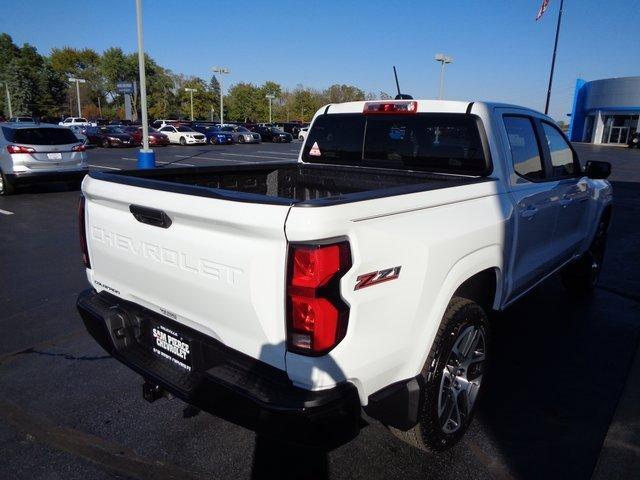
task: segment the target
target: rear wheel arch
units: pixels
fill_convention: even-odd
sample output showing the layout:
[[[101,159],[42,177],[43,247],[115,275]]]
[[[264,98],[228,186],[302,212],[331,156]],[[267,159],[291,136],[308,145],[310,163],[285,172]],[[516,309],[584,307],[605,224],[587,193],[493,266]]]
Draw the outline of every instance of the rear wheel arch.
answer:
[[[498,288],[500,277],[499,268],[495,267],[480,271],[468,278],[459,285],[452,297],[466,298],[475,302],[482,306],[487,312],[496,309]]]

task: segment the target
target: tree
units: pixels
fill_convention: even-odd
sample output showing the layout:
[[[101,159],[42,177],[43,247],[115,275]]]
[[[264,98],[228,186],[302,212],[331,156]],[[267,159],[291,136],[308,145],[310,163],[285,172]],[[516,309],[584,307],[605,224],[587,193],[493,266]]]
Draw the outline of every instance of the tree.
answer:
[[[0,36],[0,81],[7,82],[9,77],[9,71],[8,67],[13,60],[19,56],[19,48],[14,44],[11,36],[3,32]],[[6,103],[5,86],[0,91],[0,104],[2,107],[1,111],[8,117],[9,115],[8,107]]]
[[[225,100],[225,105],[228,109],[228,118],[231,120],[237,120],[247,122],[250,120],[256,120],[256,111],[260,108],[257,103],[257,99],[260,95],[260,90],[254,84],[250,83],[241,82],[231,86]]]
[[[292,117],[298,119],[303,122],[310,119],[323,104],[327,103],[324,95],[319,92],[304,88],[302,85],[298,85],[292,94],[291,105]]]
[[[80,50],[69,47],[64,47],[60,49],[56,48],[52,49],[49,59],[50,68],[66,81],[70,77],[83,78],[86,82],[80,85],[81,97],[81,103],[84,105],[97,105],[99,96],[101,102],[104,102],[104,79],[101,69],[101,57],[98,53],[91,49],[84,49]],[[75,86],[74,88],[68,88],[69,99],[73,104],[76,100]],[[78,107],[74,106],[74,110]]]
[[[100,69],[104,82],[104,94],[110,96],[112,102],[120,95],[117,91],[117,83],[121,81],[132,81],[136,79],[137,68],[132,68],[131,62],[127,58],[127,57],[120,48],[109,48],[103,52],[100,61]]]
[[[37,50],[28,44],[24,44],[22,48],[16,51],[6,67],[5,80],[11,93],[14,116],[19,114],[39,116],[56,116],[61,112],[67,87],[62,77],[54,71],[47,59],[38,54]]]
[[[209,84],[209,89],[211,93],[212,97],[212,103],[211,107],[216,113],[216,118],[220,119],[219,112],[220,114],[220,96],[221,88],[220,83],[215,75],[212,75]]]
[[[180,103],[180,112],[185,118],[190,118],[190,93],[185,90],[185,88],[192,88],[198,90],[193,95],[194,118],[199,119],[208,119],[211,114],[211,110],[215,96],[206,81],[198,77],[192,77],[181,80],[178,95],[178,99]]]
[[[173,75],[169,70],[159,67],[152,77],[147,79],[148,113],[151,118],[170,118],[177,115],[178,109],[178,102],[174,92],[175,86]]]
[[[360,89],[353,86],[342,84],[343,85],[334,84],[323,92],[329,103],[339,103],[353,101],[364,100],[365,98],[364,92]]]
[[[269,102],[265,95],[274,95],[275,97],[272,101],[272,115],[273,117],[274,106],[276,107],[279,105],[278,100],[281,96],[282,90],[281,86],[277,83],[272,81],[267,81],[257,90],[255,99],[256,107],[255,116],[261,120],[267,122],[269,118]]]

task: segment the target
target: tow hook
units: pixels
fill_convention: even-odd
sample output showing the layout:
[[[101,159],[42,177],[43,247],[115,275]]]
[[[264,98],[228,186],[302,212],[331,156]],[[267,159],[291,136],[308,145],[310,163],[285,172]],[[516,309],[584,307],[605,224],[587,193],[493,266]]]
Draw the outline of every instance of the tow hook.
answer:
[[[143,398],[150,403],[152,403],[162,397],[166,395],[160,386],[147,381],[144,381],[142,388],[143,394]]]

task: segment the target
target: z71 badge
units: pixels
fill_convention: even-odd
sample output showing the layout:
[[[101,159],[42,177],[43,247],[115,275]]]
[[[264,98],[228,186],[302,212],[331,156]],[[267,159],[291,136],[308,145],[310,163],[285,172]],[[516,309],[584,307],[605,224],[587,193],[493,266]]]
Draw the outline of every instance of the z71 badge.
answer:
[[[395,267],[381,270],[364,274],[357,277],[357,282],[353,290],[357,290],[368,287],[381,283],[397,279],[399,276],[401,270],[401,266],[397,266]]]

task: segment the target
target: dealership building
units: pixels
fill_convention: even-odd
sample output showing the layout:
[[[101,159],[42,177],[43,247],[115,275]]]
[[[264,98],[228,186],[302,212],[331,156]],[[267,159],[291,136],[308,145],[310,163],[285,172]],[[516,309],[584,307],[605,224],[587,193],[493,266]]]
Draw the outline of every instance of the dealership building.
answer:
[[[591,81],[577,79],[574,97],[569,132],[569,136],[572,141],[600,144],[626,144],[632,133],[640,130],[640,76],[632,77],[614,78]]]

